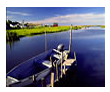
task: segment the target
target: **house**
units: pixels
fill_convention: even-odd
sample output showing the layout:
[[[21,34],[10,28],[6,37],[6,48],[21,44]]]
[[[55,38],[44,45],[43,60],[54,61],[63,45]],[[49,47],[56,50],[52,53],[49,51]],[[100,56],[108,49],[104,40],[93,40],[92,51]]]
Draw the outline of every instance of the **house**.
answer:
[[[58,27],[58,23],[53,23],[53,27]]]
[[[20,23],[16,21],[14,22],[10,20],[6,20],[6,27],[7,31],[9,29],[15,29],[26,28],[28,24],[29,23],[25,23],[24,25],[24,21],[21,23]]]
[[[43,24],[37,23],[28,23],[27,26],[29,28],[34,28],[43,26]]]
[[[18,24],[10,24],[11,29],[12,28],[16,28],[14,29],[19,28],[17,29],[22,28],[22,26],[19,22]]]

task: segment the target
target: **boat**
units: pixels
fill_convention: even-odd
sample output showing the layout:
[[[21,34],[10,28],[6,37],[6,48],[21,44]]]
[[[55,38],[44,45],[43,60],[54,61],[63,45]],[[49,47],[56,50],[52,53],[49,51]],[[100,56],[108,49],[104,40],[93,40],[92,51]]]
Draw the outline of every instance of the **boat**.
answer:
[[[55,82],[59,80],[59,78],[63,78],[61,77],[66,74],[66,72],[73,63],[74,67],[76,64],[76,55],[74,51],[74,59],[71,59],[70,55],[71,47],[71,32],[70,33],[70,39],[69,50],[65,50],[63,44],[58,45],[57,49],[52,49],[43,53],[28,60],[22,63],[15,67],[10,71],[6,74],[6,86],[9,87],[23,87],[31,85],[39,87],[44,86],[48,87],[49,86],[53,87]],[[71,29],[70,31],[72,31],[72,27]]]

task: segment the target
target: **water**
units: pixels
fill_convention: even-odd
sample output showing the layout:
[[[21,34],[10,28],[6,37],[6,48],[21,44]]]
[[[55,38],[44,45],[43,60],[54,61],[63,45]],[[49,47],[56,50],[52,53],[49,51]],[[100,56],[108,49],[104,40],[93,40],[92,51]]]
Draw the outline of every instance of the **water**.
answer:
[[[80,30],[76,30],[72,32],[73,37],[72,38],[72,53],[74,56],[73,51],[77,52],[76,53],[77,61],[77,71],[76,75],[69,74],[69,77],[68,82],[69,86],[84,87],[90,86],[91,87],[96,87],[105,86],[105,29],[97,27],[93,27],[93,28],[84,29]],[[45,35],[40,35],[38,36],[28,37],[24,37],[19,40],[21,41],[14,42],[11,46],[11,48],[9,44],[6,44],[6,72],[7,72],[17,65],[26,60],[45,51]],[[67,32],[56,33],[48,34],[46,35],[47,43],[47,50],[54,48],[55,48],[61,43],[63,43],[64,44],[66,49],[68,49],[69,45],[69,31]],[[73,73],[72,71],[71,73]],[[67,84],[66,86],[68,86]]]

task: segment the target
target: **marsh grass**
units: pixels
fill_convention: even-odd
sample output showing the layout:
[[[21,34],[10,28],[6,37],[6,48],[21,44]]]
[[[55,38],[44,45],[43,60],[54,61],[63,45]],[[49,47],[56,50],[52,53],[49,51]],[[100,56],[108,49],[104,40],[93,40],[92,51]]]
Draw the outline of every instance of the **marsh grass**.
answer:
[[[105,25],[102,25],[101,28],[105,28]]]
[[[30,36],[44,34],[45,32],[48,33],[54,33],[66,31],[70,30],[70,26],[60,26],[56,27],[41,27],[29,29],[26,28],[22,29],[18,29],[6,30],[6,37],[7,41],[16,40],[16,37],[18,40],[18,38],[26,36]],[[73,26],[72,29],[76,29],[74,30],[80,29],[83,27],[81,26]]]

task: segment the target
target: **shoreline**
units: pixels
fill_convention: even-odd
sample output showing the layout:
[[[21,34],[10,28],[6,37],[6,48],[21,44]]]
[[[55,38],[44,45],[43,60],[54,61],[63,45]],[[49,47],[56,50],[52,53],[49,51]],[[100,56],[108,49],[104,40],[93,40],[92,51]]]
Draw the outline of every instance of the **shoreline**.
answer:
[[[16,29],[6,30],[6,40],[7,42],[19,40],[21,37],[32,36],[34,36],[37,35],[35,36],[40,35],[47,33],[45,34],[52,33],[57,33],[61,32],[68,31],[70,30],[70,26],[59,26],[57,27],[41,27],[29,29],[26,28],[22,29]],[[85,25],[83,26],[72,26],[72,29],[76,30],[90,27],[93,27],[93,25]],[[103,25],[99,27],[104,28],[106,27]]]

